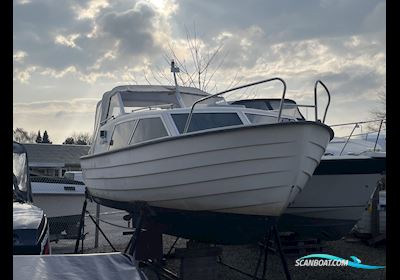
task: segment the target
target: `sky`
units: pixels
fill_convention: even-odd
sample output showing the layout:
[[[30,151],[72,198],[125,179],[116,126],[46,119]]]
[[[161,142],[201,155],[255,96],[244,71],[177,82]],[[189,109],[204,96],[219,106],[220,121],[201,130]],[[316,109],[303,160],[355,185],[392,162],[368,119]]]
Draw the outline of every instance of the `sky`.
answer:
[[[119,85],[138,84],[173,84],[169,62],[174,54],[191,74],[195,69],[191,50],[195,44],[205,63],[216,53],[202,76],[206,92],[213,93],[254,81],[276,77],[284,79],[287,85],[286,96],[301,104],[313,104],[314,82],[322,80],[331,93],[331,102],[326,120],[327,125],[373,119],[370,111],[383,108],[378,96],[386,93],[386,1],[378,0],[303,0],[255,0],[251,1],[227,0],[149,0],[145,1],[105,0],[90,1],[76,0],[13,0],[13,128],[21,127],[28,131],[47,130],[52,143],[60,143],[75,132],[93,132],[95,106],[105,92]],[[250,97],[281,97],[282,90],[279,84],[272,84],[267,93],[260,90],[245,92],[241,96],[231,95],[226,99]],[[318,101],[321,116],[327,100],[322,89]],[[194,86],[191,82],[181,69],[180,85]]]

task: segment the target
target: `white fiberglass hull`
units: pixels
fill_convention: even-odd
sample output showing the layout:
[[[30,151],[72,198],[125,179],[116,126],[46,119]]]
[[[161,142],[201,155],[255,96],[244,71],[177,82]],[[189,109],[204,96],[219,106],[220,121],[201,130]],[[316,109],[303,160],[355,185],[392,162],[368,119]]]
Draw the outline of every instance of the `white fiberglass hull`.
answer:
[[[293,204],[287,208],[286,213],[305,217],[327,219],[350,220],[357,221],[361,216],[369,200],[377,185],[378,180],[383,176],[379,174],[346,174],[338,175],[314,175],[301,194],[299,194]]]
[[[310,122],[296,122],[231,128],[200,133],[194,133],[163,140],[154,141],[96,155],[81,158],[81,164],[86,185],[90,193],[95,197],[112,201],[132,203],[142,200],[155,207],[195,211],[210,211],[239,214],[277,216],[281,215],[288,205],[304,187],[318,164],[331,137],[331,130],[323,125]]]
[[[82,210],[82,206],[85,199],[85,185],[54,184],[56,183],[45,183],[31,182],[32,193],[33,199],[34,204],[42,209],[46,214],[48,218],[64,217],[69,216],[73,216],[80,215]]]
[[[369,200],[377,186],[378,182],[382,177],[382,173],[386,170],[385,155],[375,155],[375,157],[363,156],[334,156],[323,157],[320,164],[315,171],[313,176],[304,189],[287,209],[279,222],[280,229],[284,231],[292,231],[304,236],[313,236],[319,238],[330,240],[335,240],[340,238],[349,232],[361,217]]]

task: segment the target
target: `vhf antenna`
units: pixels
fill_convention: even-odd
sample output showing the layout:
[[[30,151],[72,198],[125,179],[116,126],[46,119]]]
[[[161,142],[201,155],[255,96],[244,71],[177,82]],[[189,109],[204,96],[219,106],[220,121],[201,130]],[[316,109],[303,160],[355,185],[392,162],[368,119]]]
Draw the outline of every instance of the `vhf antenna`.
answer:
[[[173,73],[175,84],[176,89],[175,90],[175,95],[180,105],[181,108],[186,107],[180,93],[178,84],[177,82],[176,73],[178,73],[180,72],[179,67],[176,67],[175,64],[174,60],[171,60],[171,72]]]

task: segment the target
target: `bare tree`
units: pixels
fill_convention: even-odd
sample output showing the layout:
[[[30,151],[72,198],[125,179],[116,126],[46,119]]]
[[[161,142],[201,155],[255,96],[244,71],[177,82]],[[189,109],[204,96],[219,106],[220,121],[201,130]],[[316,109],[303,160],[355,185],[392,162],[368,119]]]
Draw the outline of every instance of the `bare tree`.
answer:
[[[380,119],[378,120],[386,119],[386,88],[385,86],[383,90],[378,93],[377,99],[378,107],[375,108],[370,111],[370,115],[375,119]],[[372,131],[377,131],[379,130],[380,122],[375,122],[368,125],[368,129]],[[386,129],[386,123],[384,122],[382,124],[382,128],[380,129]]]
[[[86,132],[74,132],[71,136],[67,137],[63,143],[64,144],[68,144],[85,145],[91,145],[92,143],[92,138],[90,133]]]
[[[13,130],[13,140],[18,142],[21,143],[35,143],[36,138],[37,136],[35,132],[28,132],[22,128],[17,128]]]
[[[190,54],[190,60],[188,61],[178,55],[174,46],[169,43],[163,57],[166,63],[170,64],[172,60],[174,61],[176,66],[180,68],[180,74],[176,76],[179,80],[179,83],[184,86],[192,86],[205,91],[216,87],[215,83],[211,84],[214,77],[217,72],[223,64],[227,53],[226,53],[221,56],[221,52],[223,45],[221,44],[214,48],[210,49],[206,48],[198,37],[195,26],[193,27],[193,36],[185,26],[186,34],[186,46]],[[172,76],[164,71],[157,67],[157,71],[150,70],[152,76],[155,81],[161,84],[161,80],[166,80],[169,84],[173,84]],[[150,84],[147,73],[144,73],[145,80]]]

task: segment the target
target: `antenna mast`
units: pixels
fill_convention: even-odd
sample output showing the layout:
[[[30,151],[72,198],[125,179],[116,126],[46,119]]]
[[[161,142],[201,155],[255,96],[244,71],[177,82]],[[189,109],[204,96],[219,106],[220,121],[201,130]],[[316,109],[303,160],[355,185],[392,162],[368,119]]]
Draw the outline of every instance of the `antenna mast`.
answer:
[[[179,91],[179,87],[177,82],[176,73],[178,73],[180,72],[179,67],[176,67],[174,61],[175,60],[171,60],[171,72],[173,73],[174,77],[175,85],[176,89],[175,91],[175,95],[181,107],[186,107]]]

